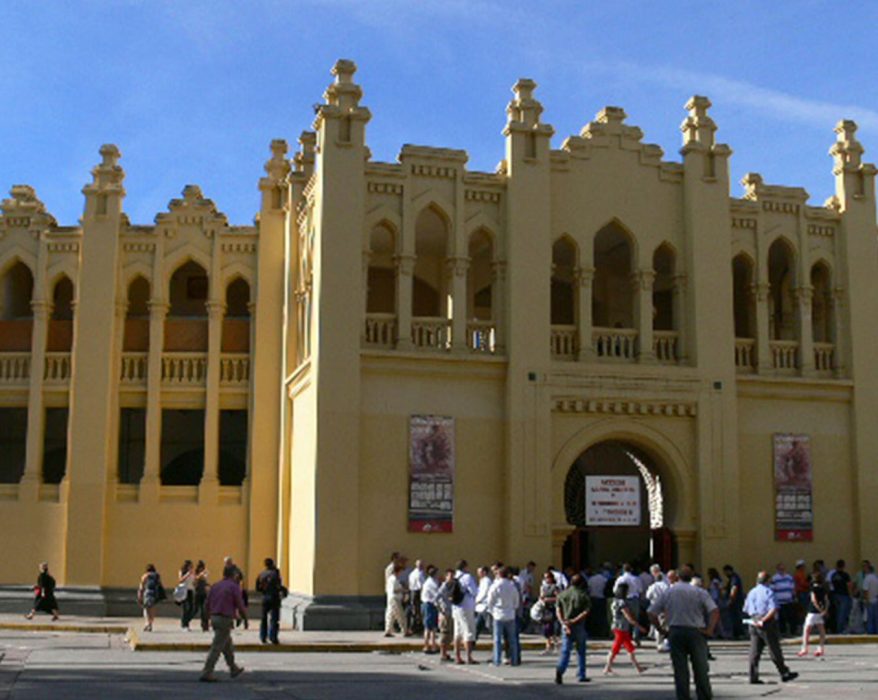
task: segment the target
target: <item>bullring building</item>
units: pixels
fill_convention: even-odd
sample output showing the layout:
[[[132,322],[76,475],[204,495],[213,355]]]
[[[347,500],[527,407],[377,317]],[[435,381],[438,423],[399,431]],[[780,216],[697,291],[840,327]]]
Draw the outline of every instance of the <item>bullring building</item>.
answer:
[[[730,197],[729,146],[718,142],[706,97],[687,102],[680,157],[668,160],[617,107],[606,107],[577,134],[556,141],[529,79],[515,83],[503,133],[506,154],[493,173],[468,170],[466,151],[406,144],[393,163],[372,160],[365,135],[370,118],[351,61],[338,61],[311,131],[304,131],[291,158],[285,141],[275,141],[258,186],[261,203],[254,225],[233,226],[198,186],[188,185],[150,225],[130,221],[125,213],[124,173],[116,146],[102,146],[78,225],[59,225],[28,185],[14,185],[0,215],[0,525],[4,542],[0,582],[7,591],[32,582],[37,562],[48,559],[71,605],[110,613],[130,595],[148,560],[171,576],[182,560],[203,558],[217,577],[223,555],[233,555],[252,580],[265,556],[276,556],[292,594],[285,603],[287,616],[302,628],[367,627],[383,595],[382,569],[392,549],[444,566],[457,559],[583,566],[611,558],[716,566],[734,562],[744,574],[783,560],[878,557],[878,532],[867,515],[878,500],[878,375],[872,365],[878,341],[878,274],[874,166],[863,162],[854,122],[840,121],[830,151],[837,194],[815,207],[802,188],[766,184],[755,172],[743,178],[744,196]]]

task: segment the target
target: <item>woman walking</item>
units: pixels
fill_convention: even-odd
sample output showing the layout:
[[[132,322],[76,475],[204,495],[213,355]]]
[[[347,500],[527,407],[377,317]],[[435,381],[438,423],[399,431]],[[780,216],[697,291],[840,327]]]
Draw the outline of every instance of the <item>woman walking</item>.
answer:
[[[195,605],[194,606],[195,584],[195,573],[192,561],[187,559],[183,563],[180,569],[178,577],[178,586],[185,586],[186,593],[186,597],[180,602],[182,607],[181,616],[181,628],[190,632],[190,623],[194,615]]]
[[[39,611],[50,613],[53,621],[59,619],[58,605],[55,596],[56,583],[54,578],[50,575],[47,562],[42,562],[39,566],[39,572],[36,586],[34,588],[35,597],[33,607],[30,612],[26,614],[26,619],[32,619],[38,610]]]
[[[540,587],[540,600],[543,604],[544,608],[543,619],[543,634],[546,640],[546,646],[544,650],[541,654],[546,655],[559,648],[558,640],[556,630],[557,621],[556,618],[556,605],[559,588],[554,574],[550,571],[546,571],[543,582]]]
[[[803,629],[802,647],[796,656],[803,657],[809,653],[810,633],[812,628],[816,627],[819,632],[819,646],[814,657],[820,657],[824,656],[826,635],[825,624],[825,616],[828,610],[828,597],[821,572],[815,572],[811,586],[809,603]]]
[[[207,606],[206,602],[209,588],[208,573],[204,560],[199,560],[196,565],[194,573],[194,594],[193,617],[197,616],[200,621],[202,631],[207,632],[209,629],[209,620]]]
[[[614,673],[612,666],[615,659],[622,647],[624,647],[638,673],[643,673],[645,669],[636,660],[635,649],[632,639],[632,631],[637,627],[645,634],[649,631],[639,624],[631,609],[627,599],[629,587],[625,582],[616,585],[615,597],[611,604],[612,626],[614,637],[614,643],[608,655],[606,664],[603,671],[604,675],[610,675]]]
[[[161,582],[160,576],[153,564],[147,564],[145,572],[141,578],[138,590],[138,601],[142,607],[145,622],[144,631],[152,631],[155,615],[154,609],[157,603],[165,598],[165,592]]]

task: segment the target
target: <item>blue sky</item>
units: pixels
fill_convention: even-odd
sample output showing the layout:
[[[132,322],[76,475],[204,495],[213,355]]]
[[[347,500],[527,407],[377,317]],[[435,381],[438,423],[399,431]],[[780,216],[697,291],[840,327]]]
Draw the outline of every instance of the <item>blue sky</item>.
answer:
[[[338,57],[354,58],[372,117],[367,136],[375,160],[394,160],[403,142],[467,149],[472,169],[492,170],[503,155],[502,129],[511,86],[519,76],[536,79],[546,121],[556,126],[555,147],[593,118],[604,105],[621,105],[650,142],[661,144],[668,159],[677,160],[684,103],[692,93],[710,96],[720,140],[732,146],[733,195],[742,192],[737,182],[747,171],[761,172],[768,183],[804,186],[818,205],[834,191],[828,151],[837,119],[856,118],[868,160],[878,160],[878,65],[875,60],[878,3],[802,0],[782,2],[700,2],[432,0],[177,0],[96,0],[15,2],[0,0],[0,193],[19,183],[32,184],[62,225],[75,223],[82,211],[82,188],[102,143],[115,142],[122,149],[128,195],[125,208],[135,223],[149,223],[187,183],[198,183],[235,224],[249,224],[258,207],[257,185],[272,137],[294,141],[312,123],[312,109],[330,80],[329,69]]]

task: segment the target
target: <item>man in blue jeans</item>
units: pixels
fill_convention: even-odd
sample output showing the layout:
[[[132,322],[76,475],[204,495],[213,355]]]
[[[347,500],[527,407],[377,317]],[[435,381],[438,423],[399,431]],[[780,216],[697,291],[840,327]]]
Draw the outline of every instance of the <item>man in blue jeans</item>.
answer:
[[[578,682],[587,682],[591,679],[586,678],[586,645],[587,641],[586,620],[591,609],[591,602],[588,595],[586,580],[579,574],[574,574],[571,579],[569,587],[559,594],[557,599],[556,614],[562,628],[563,638],[561,653],[555,675],[556,684],[563,684],[563,675],[567,669],[574,646],[578,657]]]
[[[835,570],[830,574],[831,598],[835,612],[835,631],[839,634],[845,634],[852,608],[852,599],[851,595],[853,586],[851,578],[846,570],[846,562],[841,559],[837,561]]]
[[[517,612],[521,605],[521,597],[517,586],[511,579],[508,567],[500,567],[497,577],[490,587],[487,594],[487,610],[493,619],[493,662],[497,667],[502,664],[503,646],[505,641],[510,664],[516,666],[520,664],[520,649],[517,625]]]
[[[281,601],[285,591],[279,571],[272,558],[265,558],[265,570],[259,574],[256,583],[256,588],[262,595],[262,612],[260,628],[260,641],[264,644],[268,643],[279,644],[278,633]]]

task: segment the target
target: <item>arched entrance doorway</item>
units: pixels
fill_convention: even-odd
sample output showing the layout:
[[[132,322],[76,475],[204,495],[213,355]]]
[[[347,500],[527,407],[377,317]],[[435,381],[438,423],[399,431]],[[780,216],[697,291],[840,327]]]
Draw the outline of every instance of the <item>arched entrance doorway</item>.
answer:
[[[596,567],[605,562],[636,562],[643,566],[654,560],[667,569],[676,563],[674,539],[668,526],[666,488],[661,476],[662,469],[652,456],[634,444],[619,440],[607,440],[592,445],[577,458],[568,470],[564,486],[564,509],[567,523],[575,528],[565,540],[562,551],[563,566],[580,570],[588,566]]]

